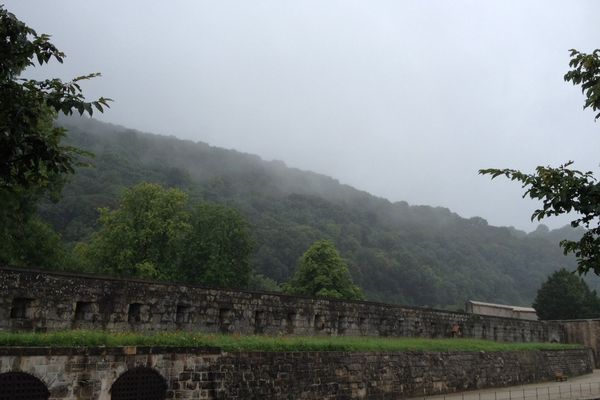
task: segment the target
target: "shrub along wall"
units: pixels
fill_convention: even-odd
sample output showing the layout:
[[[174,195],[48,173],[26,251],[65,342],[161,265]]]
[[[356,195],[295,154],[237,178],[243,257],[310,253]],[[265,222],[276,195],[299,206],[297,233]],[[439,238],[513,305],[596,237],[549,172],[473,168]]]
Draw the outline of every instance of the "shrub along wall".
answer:
[[[148,400],[171,398],[227,399],[385,399],[417,396],[536,382],[553,378],[556,372],[571,376],[592,372],[592,353],[589,349],[512,352],[403,352],[399,353],[373,352],[244,352],[226,353],[213,349],[137,348],[32,348],[2,347],[0,351],[0,392],[8,389],[2,387],[3,377],[8,373],[21,373],[20,380],[29,380],[29,388],[40,382],[46,387],[52,399],[87,400],[128,399],[127,393],[143,393]]]

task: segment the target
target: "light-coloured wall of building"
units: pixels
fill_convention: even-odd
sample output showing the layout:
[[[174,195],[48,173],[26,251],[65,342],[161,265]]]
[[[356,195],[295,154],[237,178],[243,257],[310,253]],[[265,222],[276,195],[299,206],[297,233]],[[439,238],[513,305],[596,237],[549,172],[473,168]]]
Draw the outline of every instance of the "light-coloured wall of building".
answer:
[[[470,313],[482,315],[495,316],[499,317],[521,319],[534,321],[538,320],[537,314],[533,308],[521,307],[517,306],[497,304],[474,301],[471,300],[466,302],[466,311]]]

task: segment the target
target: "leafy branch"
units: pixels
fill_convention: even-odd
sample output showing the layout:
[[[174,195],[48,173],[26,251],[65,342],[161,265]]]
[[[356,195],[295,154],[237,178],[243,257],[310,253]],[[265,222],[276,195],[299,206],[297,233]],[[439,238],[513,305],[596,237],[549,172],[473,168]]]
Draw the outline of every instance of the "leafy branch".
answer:
[[[600,276],[600,185],[590,171],[584,172],[569,168],[574,162],[570,161],[557,168],[538,166],[534,174],[526,174],[520,171],[512,169],[482,169],[478,172],[483,175],[490,175],[492,179],[500,176],[504,176],[512,181],[519,181],[526,190],[523,196],[542,201],[542,207],[535,210],[532,215],[531,220],[540,220],[547,217],[568,214],[573,212],[578,216],[570,222],[572,227],[583,227],[587,230],[579,241],[563,240],[559,243],[565,254],[573,253],[577,258],[578,266],[577,271],[581,274],[585,274],[591,270]],[[571,48],[569,65],[572,69],[564,75],[564,80],[575,85],[581,85],[581,89],[586,99],[583,108],[590,108],[594,111],[600,111],[600,48],[589,54],[583,53]],[[600,116],[600,112],[595,117],[596,121]]]
[[[590,171],[584,172],[568,168],[574,163],[570,161],[557,168],[538,166],[535,173],[528,174],[512,169],[482,169],[478,172],[483,175],[490,175],[492,179],[503,176],[511,180],[520,182],[525,190],[523,196],[542,201],[542,206],[532,213],[531,220],[540,220],[544,218],[575,212],[578,216],[571,221],[571,226],[575,228],[581,226],[587,229],[580,241],[562,240],[560,244],[565,254],[574,253],[577,258],[579,274],[584,274],[591,270],[600,275],[600,260],[599,256],[600,248],[600,226],[597,221],[600,216],[600,185]],[[596,227],[589,227],[595,223]]]

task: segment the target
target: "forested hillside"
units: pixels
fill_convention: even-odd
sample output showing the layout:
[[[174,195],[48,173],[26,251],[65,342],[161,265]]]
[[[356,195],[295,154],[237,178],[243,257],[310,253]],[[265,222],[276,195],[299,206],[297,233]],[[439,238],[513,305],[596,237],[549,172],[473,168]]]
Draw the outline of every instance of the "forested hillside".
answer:
[[[226,203],[240,210],[251,223],[255,246],[252,264],[257,272],[280,283],[289,279],[302,253],[316,240],[331,239],[347,261],[354,280],[364,291],[368,299],[407,304],[457,308],[467,299],[530,305],[536,291],[549,274],[562,267],[575,269],[575,260],[562,255],[555,232],[539,229],[529,235],[511,228],[490,226],[481,218],[464,219],[447,209],[424,206],[411,206],[404,202],[393,203],[340,183],[330,177],[287,167],[280,161],[266,162],[256,156],[169,137],[147,134],[85,118],[62,119],[58,122],[69,129],[68,143],[94,153],[93,167],[80,167],[63,190],[59,203],[44,202],[40,207],[40,214],[60,232],[64,240],[72,244],[86,240],[96,227],[97,207],[115,207],[121,190],[140,182],[154,182],[183,189],[194,199]]]

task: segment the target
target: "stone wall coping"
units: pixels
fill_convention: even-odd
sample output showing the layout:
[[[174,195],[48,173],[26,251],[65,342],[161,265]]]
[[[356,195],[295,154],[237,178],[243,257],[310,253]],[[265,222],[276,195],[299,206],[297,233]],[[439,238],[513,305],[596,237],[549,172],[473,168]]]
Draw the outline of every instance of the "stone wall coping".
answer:
[[[427,307],[409,306],[396,304],[371,301],[357,300],[344,300],[322,297],[315,297],[289,294],[278,292],[229,288],[210,287],[194,284],[178,282],[156,281],[133,278],[118,277],[87,273],[79,273],[60,271],[51,271],[42,269],[14,267],[0,264],[0,271],[5,271],[20,274],[39,274],[67,278],[121,282],[129,282],[150,285],[186,287],[208,290],[231,291],[251,294],[292,298],[323,301],[334,303],[344,303],[370,305],[374,306],[396,308],[420,311],[426,311],[444,313],[465,316],[493,318],[511,321],[523,321],[519,319],[501,316],[493,316],[467,313],[460,311],[455,311],[431,308]],[[540,320],[531,322],[542,322]]]
[[[574,319],[554,320],[539,320],[542,321],[550,323],[556,323],[571,322],[584,323],[596,321],[600,321],[600,318],[589,318],[585,319]]]
[[[80,356],[131,355],[172,354],[191,354],[206,355],[223,354],[222,349],[214,347],[192,347],[170,346],[118,346],[114,347],[102,346],[72,346],[74,347],[62,346],[53,347],[47,346],[0,346],[0,356]]]
[[[371,355],[426,354],[445,354],[449,355],[478,354],[482,355],[489,354],[534,353],[590,352],[591,348],[585,347],[570,349],[536,349],[532,350],[494,351],[419,351],[412,350],[402,351],[344,351],[340,350],[322,351],[231,351],[227,352],[217,347],[193,347],[171,346],[118,346],[114,347],[102,346],[75,346],[71,347],[65,346],[56,347],[44,346],[0,346],[0,356],[124,356],[170,354],[188,354],[207,355],[230,354],[241,354],[259,356],[266,354],[278,354],[295,356],[324,354],[331,355]]]

